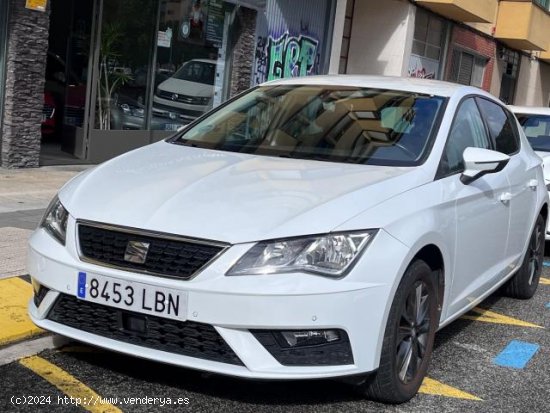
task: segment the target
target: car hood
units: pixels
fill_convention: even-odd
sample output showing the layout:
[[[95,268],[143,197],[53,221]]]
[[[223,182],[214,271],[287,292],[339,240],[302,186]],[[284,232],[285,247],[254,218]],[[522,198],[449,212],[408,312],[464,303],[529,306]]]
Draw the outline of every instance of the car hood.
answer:
[[[71,181],[60,191],[59,198],[74,218],[226,242],[234,244],[262,240],[330,232],[339,225],[376,204],[429,181],[421,168],[403,168],[359,165],[261,156],[195,148],[162,142],[127,153],[85,172]]]
[[[214,90],[214,86],[212,85],[205,84],[187,81],[174,78],[170,78],[162,82],[158,87],[159,89],[165,91],[185,95],[200,97],[212,97]]]

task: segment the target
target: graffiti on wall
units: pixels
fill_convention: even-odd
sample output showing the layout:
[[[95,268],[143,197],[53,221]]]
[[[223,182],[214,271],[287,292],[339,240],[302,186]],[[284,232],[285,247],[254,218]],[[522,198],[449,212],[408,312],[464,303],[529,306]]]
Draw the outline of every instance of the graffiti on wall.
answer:
[[[276,38],[272,36],[266,37],[259,37],[256,46],[256,73],[255,84],[261,83],[268,80],[309,75],[316,72],[319,60],[318,49],[319,41],[313,37],[306,35],[290,36],[289,32],[285,32],[284,34]]]
[[[431,79],[435,79],[438,77],[439,67],[439,62],[437,61],[425,58],[412,54],[410,58],[409,64],[408,75],[409,77]]]

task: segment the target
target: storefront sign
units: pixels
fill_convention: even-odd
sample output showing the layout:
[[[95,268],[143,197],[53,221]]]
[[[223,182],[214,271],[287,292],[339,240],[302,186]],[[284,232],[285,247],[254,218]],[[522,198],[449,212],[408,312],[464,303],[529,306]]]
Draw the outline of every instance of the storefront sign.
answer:
[[[266,60],[260,59],[259,66],[257,63],[257,71],[262,72],[261,64],[265,63],[266,76],[267,80],[301,76],[311,74],[315,66],[317,59],[318,40],[309,36],[301,35],[297,37],[290,36],[288,32],[277,38],[269,37],[265,45],[260,40],[258,45],[265,47],[265,52]]]
[[[157,42],[157,46],[160,47],[171,48],[172,30],[173,29],[169,28],[165,31],[158,31]]]
[[[430,59],[413,54],[410,58],[409,64],[408,75],[410,77],[417,78],[434,79],[438,79],[439,66],[439,62],[435,60]]]
[[[26,0],[26,4],[25,6],[27,9],[44,12],[46,11],[47,4],[47,0]]]
[[[223,0],[211,0],[209,4],[208,10],[206,30],[206,40],[211,43],[216,47],[220,47],[222,43],[223,38],[224,22],[224,15]]]

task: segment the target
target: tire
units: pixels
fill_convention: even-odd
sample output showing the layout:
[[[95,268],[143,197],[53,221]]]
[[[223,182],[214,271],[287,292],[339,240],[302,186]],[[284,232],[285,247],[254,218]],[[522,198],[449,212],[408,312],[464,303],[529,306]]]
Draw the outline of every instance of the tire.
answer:
[[[364,383],[358,386],[358,390],[369,399],[385,403],[398,404],[410,400],[417,392],[426,374],[432,351],[435,333],[438,325],[439,313],[438,309],[437,282],[430,267],[423,260],[415,260],[408,267],[399,285],[391,307],[384,335],[380,363],[378,371]],[[416,312],[416,303],[420,299],[420,312]]]
[[[538,215],[533,231],[529,240],[529,244],[521,266],[517,272],[513,277],[506,285],[505,290],[505,294],[513,298],[524,299],[530,299],[536,292],[540,279],[542,271],[544,255],[546,223],[543,215]]]

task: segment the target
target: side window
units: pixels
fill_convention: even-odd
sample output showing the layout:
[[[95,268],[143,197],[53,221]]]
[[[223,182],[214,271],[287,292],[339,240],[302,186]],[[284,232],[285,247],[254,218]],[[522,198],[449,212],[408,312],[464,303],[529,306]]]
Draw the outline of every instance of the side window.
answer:
[[[494,140],[496,145],[495,149],[500,152],[509,155],[513,154],[519,150],[519,136],[516,123],[511,119],[511,115],[508,115],[502,107],[486,99],[478,98],[478,103],[483,116],[485,119],[492,137]]]
[[[466,148],[471,147],[490,149],[490,140],[488,136],[480,113],[474,98],[468,98],[462,102],[458,110],[449,134],[439,169],[438,175],[445,176],[464,171],[463,153]]]

